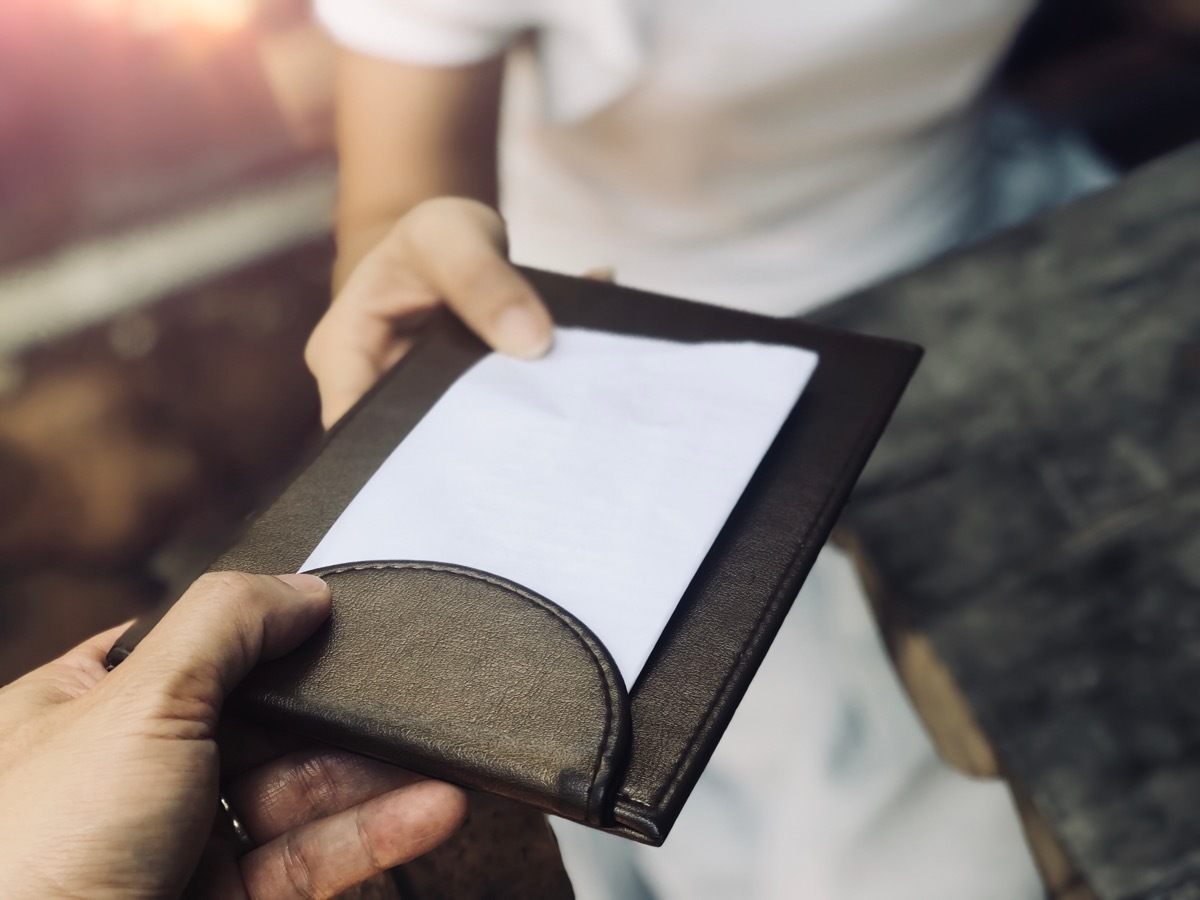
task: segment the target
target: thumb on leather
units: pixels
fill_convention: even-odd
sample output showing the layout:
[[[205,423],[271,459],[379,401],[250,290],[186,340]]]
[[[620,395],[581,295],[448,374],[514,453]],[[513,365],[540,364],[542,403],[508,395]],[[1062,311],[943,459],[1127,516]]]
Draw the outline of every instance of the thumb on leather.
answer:
[[[267,576],[232,573],[205,574],[181,597],[124,662],[108,676],[113,688],[129,687],[144,695],[172,699],[170,715],[214,727],[225,697],[257,662],[287,653],[313,633],[330,614],[330,591],[322,580],[312,575]]]

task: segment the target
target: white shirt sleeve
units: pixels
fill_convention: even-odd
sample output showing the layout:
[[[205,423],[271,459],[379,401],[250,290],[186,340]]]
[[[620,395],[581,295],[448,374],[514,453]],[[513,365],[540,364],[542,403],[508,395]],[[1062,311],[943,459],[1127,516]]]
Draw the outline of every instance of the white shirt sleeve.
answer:
[[[522,34],[536,30],[539,77],[544,86],[544,114],[558,123],[580,118],[609,102],[630,86],[643,64],[644,51],[635,13],[642,0],[314,0],[315,15],[340,45],[368,55],[419,66],[465,66],[500,55]]]
[[[445,66],[468,65],[501,54],[513,39],[532,24],[529,5],[517,0],[341,0],[314,0],[315,15],[339,44],[369,55],[417,65]]]

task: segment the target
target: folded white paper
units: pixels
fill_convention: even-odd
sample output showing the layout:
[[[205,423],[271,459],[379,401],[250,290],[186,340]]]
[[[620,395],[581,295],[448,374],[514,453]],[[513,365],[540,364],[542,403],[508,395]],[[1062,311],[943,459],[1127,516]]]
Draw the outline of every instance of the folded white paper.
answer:
[[[690,581],[818,363],[814,352],[791,347],[745,343],[688,344],[560,327],[551,353],[532,363],[491,353],[462,376],[390,455],[317,546],[302,569],[372,560],[423,560],[463,565],[509,579],[559,604],[585,623],[610,651],[628,685],[634,682]]]

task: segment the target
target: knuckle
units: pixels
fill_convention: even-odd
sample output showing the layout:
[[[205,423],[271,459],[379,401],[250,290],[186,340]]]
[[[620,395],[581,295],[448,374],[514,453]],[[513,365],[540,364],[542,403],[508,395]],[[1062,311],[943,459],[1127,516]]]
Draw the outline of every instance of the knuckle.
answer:
[[[464,262],[456,274],[460,289],[467,297],[476,299],[487,296],[487,289],[494,284],[497,268],[493,260],[476,256]]]
[[[295,771],[296,781],[304,804],[319,814],[324,815],[334,810],[337,803],[337,779],[328,765],[328,761],[319,751],[300,761]]]
[[[433,230],[438,228],[451,207],[449,198],[435,198],[422,201],[413,207],[397,221],[392,234],[403,248],[420,248]]]
[[[507,247],[507,238],[503,220],[495,210],[480,201],[462,197],[440,197],[424,201],[414,207],[399,221],[393,233],[397,241],[411,254],[417,257],[439,255],[448,240],[458,243],[463,236],[481,235],[500,248]]]
[[[201,576],[196,583],[204,594],[240,602],[252,601],[261,593],[261,588],[255,579],[245,573],[228,571],[208,573]]]
[[[293,832],[289,832],[285,838],[280,858],[280,863],[286,883],[290,886],[295,895],[303,900],[317,900],[318,896],[312,869],[308,862],[306,855]]]
[[[212,733],[212,725],[219,715],[223,699],[222,674],[218,666],[203,660],[197,660],[187,669],[172,673],[163,682],[156,691],[146,692],[141,702],[140,716],[134,716],[133,720],[142,722],[144,728],[156,736],[187,740],[209,738]]]
[[[356,837],[361,849],[364,860],[371,873],[375,874],[384,871],[388,866],[386,862],[380,858],[376,845],[366,821],[364,807],[360,806],[356,812],[354,821]]]
[[[254,576],[239,572],[226,571],[205,574],[197,582],[197,587],[205,602],[217,608],[218,614],[225,618],[231,626],[230,636],[237,642],[237,649],[244,663],[256,659],[263,640],[263,628],[262,619],[267,609],[268,594],[263,576]]]

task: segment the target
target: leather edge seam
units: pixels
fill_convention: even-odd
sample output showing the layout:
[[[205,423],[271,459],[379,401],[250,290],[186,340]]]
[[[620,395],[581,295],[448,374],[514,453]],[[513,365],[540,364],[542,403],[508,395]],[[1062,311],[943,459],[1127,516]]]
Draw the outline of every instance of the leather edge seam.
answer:
[[[317,574],[330,575],[360,571],[426,571],[443,572],[485,583],[535,605],[552,616],[568,629],[590,657],[604,687],[605,714],[604,725],[585,796],[585,805],[589,819],[595,817],[598,824],[603,824],[603,811],[594,810],[593,798],[606,756],[614,752],[614,708],[619,703],[622,691],[606,673],[604,664],[592,643],[600,644],[599,639],[591,635],[584,624],[550,600],[513,582],[484,572],[445,563],[429,563],[367,562],[324,567],[310,571]]]

